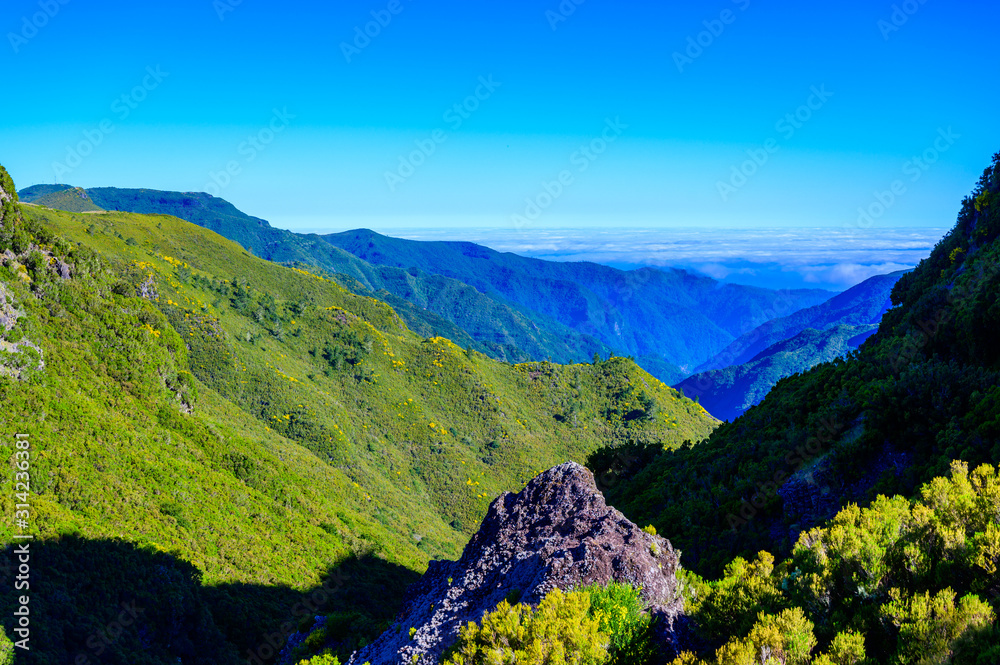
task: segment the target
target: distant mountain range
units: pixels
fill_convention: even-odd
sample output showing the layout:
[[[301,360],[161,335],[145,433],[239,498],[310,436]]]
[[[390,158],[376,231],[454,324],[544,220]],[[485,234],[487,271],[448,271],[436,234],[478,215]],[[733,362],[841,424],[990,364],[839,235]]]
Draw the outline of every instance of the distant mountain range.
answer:
[[[676,382],[687,376],[691,369],[709,361],[739,338],[769,320],[823,303],[833,294],[820,290],[776,291],[721,282],[681,270],[645,269],[624,271],[597,264],[548,262],[495,251],[473,243],[407,241],[363,230],[328,235],[300,234],[271,227],[267,221],[244,214],[226,201],[203,193],[185,193],[138,189],[98,188],[83,190],[95,206],[106,210],[178,216],[237,242],[259,257],[287,264],[299,263],[322,268],[355,293],[379,298],[395,306],[409,327],[424,334],[447,336],[500,360],[550,359],[557,362],[589,362],[595,353],[628,355],[663,381]],[[22,201],[63,209],[51,196],[76,188],[46,185],[21,190]]]
[[[891,305],[890,294],[894,285],[907,271],[872,277],[824,303],[766,323],[736,340],[725,350],[706,364],[705,369],[673,386],[696,400],[718,419],[733,421],[752,406],[760,402],[779,380],[810,369],[820,363],[834,360],[857,348],[876,330],[883,315]],[[726,366],[718,366],[733,357],[736,361]]]
[[[399,609],[403,591],[433,559],[456,557],[498,494],[521,489],[538,471],[585,456],[610,441],[676,445],[706,437],[719,423],[695,404],[624,357],[568,366],[545,362],[511,365],[407,329],[394,309],[376,299],[356,295],[320,274],[259,259],[219,234],[171,216],[113,212],[77,213],[19,204],[10,176],[0,166],[0,422],[30,442],[32,603],[35,634],[61,636],[31,643],[31,657],[15,662],[68,663],[90,654],[90,662],[219,665],[256,662],[259,644],[279,648],[302,616],[288,623],[297,604],[306,619],[344,607],[349,624],[337,655],[345,662],[351,651],[378,635]],[[123,603],[139,610],[133,628],[104,643],[101,659],[88,643],[122,616]],[[1,527],[0,575],[13,555],[13,521]],[[10,624],[0,625],[0,663],[13,663]],[[0,615],[14,616],[15,594],[0,594]],[[42,194],[81,199],[76,189]],[[309,600],[317,590],[330,595],[321,602]],[[258,662],[277,662],[265,653]]]
[[[810,369],[819,363],[831,361],[855,349],[877,330],[877,325],[861,326],[839,325],[825,330],[808,328],[791,338],[772,345],[746,363],[699,373],[674,386],[688,397],[696,400],[713,415],[722,420],[733,421],[754,405],[762,401],[769,391],[782,379]]]
[[[372,264],[411,269],[458,279],[497,299],[534,311],[597,339],[617,352],[635,356],[641,364],[656,360],[672,363],[683,369],[711,356],[713,348],[721,349],[730,340],[775,316],[773,312],[790,313],[826,300],[832,294],[821,290],[775,291],[720,282],[681,270],[648,268],[626,271],[588,262],[552,262],[496,251],[469,242],[425,242],[390,238],[366,229],[322,236],[328,242]]]
[[[740,336],[719,353],[698,367],[698,372],[747,363],[773,344],[789,339],[808,328],[823,330],[840,325],[862,326],[877,325],[891,305],[890,296],[893,286],[908,271],[898,271],[893,273],[872,277],[817,306],[806,308],[786,316],[771,319],[760,326]]]
[[[106,210],[175,216],[213,231],[238,243],[255,255],[274,262],[321,267],[346,288],[359,295],[375,297],[392,305],[411,329],[427,337],[441,336],[500,360],[516,362],[534,359],[550,359],[556,362],[590,360],[595,352],[607,356],[613,349],[567,327],[490,298],[457,280],[410,274],[406,270],[371,265],[331,245],[315,234],[300,234],[272,227],[267,221],[244,214],[225,200],[202,193],[185,193],[138,189],[95,188],[86,191],[95,204]],[[25,202],[61,209],[68,209],[52,198],[54,193],[75,188],[64,186],[41,185],[27,188],[19,192]]]

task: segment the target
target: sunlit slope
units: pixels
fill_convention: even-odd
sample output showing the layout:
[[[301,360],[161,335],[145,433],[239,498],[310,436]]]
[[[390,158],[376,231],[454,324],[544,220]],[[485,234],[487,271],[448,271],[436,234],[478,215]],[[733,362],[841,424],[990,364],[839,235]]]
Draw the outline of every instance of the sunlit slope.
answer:
[[[388,304],[351,294],[332,281],[260,260],[212,232],[171,217],[115,213],[82,215],[25,207],[29,221],[78,245],[67,259],[75,275],[69,280],[41,276],[36,284],[17,282],[18,300],[31,304],[30,324],[46,353],[47,369],[25,384],[4,383],[11,422],[33,423],[48,450],[39,467],[44,486],[42,530],[146,539],[179,551],[213,578],[298,581],[350,548],[369,548],[418,569],[430,557],[455,555],[495,494],[521,485],[537,471],[567,459],[579,459],[608,441],[680,442],[705,436],[717,423],[699,407],[623,358],[592,365],[560,366],[543,363],[512,366],[467,352],[444,339],[423,340],[409,331]],[[110,271],[87,259],[88,247],[112,263]]]

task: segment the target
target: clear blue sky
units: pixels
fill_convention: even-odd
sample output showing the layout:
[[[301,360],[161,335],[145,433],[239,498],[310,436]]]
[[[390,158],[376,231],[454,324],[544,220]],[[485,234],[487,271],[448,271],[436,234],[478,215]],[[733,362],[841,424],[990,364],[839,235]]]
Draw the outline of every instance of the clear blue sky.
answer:
[[[950,226],[960,202],[1000,144],[1000,92],[994,82],[998,2],[901,2],[893,25],[893,2],[802,3],[751,0],[675,3],[586,0],[579,5],[556,1],[479,3],[421,0],[280,3],[263,0],[176,0],[170,3],[10,0],[5,4],[0,52],[8,87],[0,113],[0,159],[21,187],[54,180],[87,187],[112,185],[190,191],[207,189],[280,226],[303,229],[458,225],[513,227],[518,214],[536,228],[563,226],[692,227],[848,226],[857,223],[859,206],[879,211],[875,195],[899,180],[904,188],[870,226]],[[768,160],[744,181],[732,171],[749,159],[747,149]],[[238,171],[224,188],[209,186],[231,161]],[[942,149],[932,165],[906,162],[936,146]],[[600,155],[577,152],[603,136],[611,141]],[[398,161],[419,148],[434,154],[415,156],[412,176]],[[354,40],[374,15],[388,25],[370,25],[371,41]],[[534,220],[526,199],[547,205]],[[79,165],[67,152],[85,143]],[[799,120],[777,124],[798,111]]]

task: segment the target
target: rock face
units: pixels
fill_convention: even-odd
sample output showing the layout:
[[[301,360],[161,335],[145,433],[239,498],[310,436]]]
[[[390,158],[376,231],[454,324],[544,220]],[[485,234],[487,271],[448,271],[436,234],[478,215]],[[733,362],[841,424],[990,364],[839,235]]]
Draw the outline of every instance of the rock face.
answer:
[[[593,583],[622,582],[642,588],[642,595],[653,611],[670,622],[682,611],[676,576],[680,556],[665,539],[644,532],[606,504],[589,471],[576,463],[566,463],[537,476],[518,494],[506,493],[494,500],[480,528],[457,562],[433,561],[422,579],[407,591],[407,599],[395,625],[374,642],[353,655],[350,664],[393,665],[435,665],[443,651],[457,639],[460,626],[478,620],[513,592],[519,593],[521,602],[536,604],[553,588],[568,590]]]

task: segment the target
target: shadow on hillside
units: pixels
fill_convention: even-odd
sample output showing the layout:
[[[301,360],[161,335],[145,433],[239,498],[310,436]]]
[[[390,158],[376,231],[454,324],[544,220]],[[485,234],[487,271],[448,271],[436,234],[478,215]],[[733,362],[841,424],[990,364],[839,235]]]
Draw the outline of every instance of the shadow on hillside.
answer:
[[[83,665],[147,663],[213,665],[273,661],[291,631],[312,626],[315,616],[331,614],[348,617],[353,639],[369,638],[397,613],[404,590],[420,576],[410,570],[372,556],[353,557],[330,567],[322,585],[304,592],[285,587],[247,584],[203,585],[200,571],[189,563],[167,553],[117,540],[90,540],[69,535],[55,540],[29,543],[27,590],[15,590],[15,584],[23,574],[19,544],[7,545],[0,556],[0,622],[8,638],[15,642],[20,596],[28,595],[29,652],[16,649],[16,662]]]

